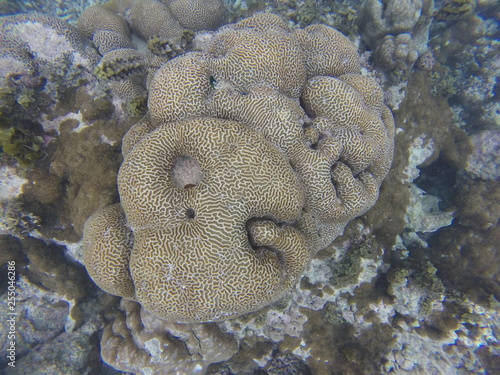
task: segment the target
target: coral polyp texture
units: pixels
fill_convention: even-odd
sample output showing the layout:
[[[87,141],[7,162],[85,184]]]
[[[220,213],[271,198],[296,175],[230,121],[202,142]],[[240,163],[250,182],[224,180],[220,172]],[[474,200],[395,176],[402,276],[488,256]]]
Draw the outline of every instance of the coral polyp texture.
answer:
[[[377,199],[379,188],[392,163],[394,124],[391,112],[383,103],[383,94],[377,83],[361,74],[356,50],[349,40],[334,29],[316,25],[293,31],[278,17],[271,14],[258,14],[238,23],[222,27],[214,34],[206,51],[186,53],[166,63],[158,69],[149,86],[148,114],[130,130],[123,143],[124,160],[118,173],[119,204],[97,212],[85,223],[84,246],[86,266],[95,283],[108,292],[140,303],[145,310],[166,321],[191,323],[223,320],[257,310],[278,300],[292,288],[316,252],[328,246],[342,231],[349,220],[367,211]]]

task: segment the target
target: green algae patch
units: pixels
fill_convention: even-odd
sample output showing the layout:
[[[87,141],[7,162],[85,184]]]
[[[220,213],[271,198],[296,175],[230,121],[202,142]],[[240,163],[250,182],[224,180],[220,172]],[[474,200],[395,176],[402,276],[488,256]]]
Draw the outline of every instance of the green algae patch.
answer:
[[[43,150],[44,140],[40,133],[35,131],[34,129],[29,129],[16,126],[3,126],[3,123],[0,127],[0,155],[15,160],[24,166],[30,166],[43,155]]]

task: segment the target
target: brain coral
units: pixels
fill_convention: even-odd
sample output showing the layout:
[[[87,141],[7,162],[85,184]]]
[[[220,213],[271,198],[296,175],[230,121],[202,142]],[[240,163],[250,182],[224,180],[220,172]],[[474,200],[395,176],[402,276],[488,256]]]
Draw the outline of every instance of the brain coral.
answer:
[[[213,39],[210,51],[213,57],[208,61],[210,69],[214,71],[214,79],[227,81],[243,90],[248,89],[249,85],[264,82],[278,89],[293,98],[298,98],[306,79],[306,68],[303,62],[303,52],[300,48],[299,44],[285,25],[277,22],[268,22],[271,16],[263,14],[252,18],[252,24],[246,19],[236,26],[223,28]]]
[[[128,24],[123,18],[102,6],[103,5],[93,5],[86,8],[78,20],[77,27],[80,32],[88,38],[92,38],[95,32],[99,30],[103,30],[112,31],[128,38],[130,36],[130,32]]]
[[[130,255],[132,243],[132,237],[131,232],[125,225],[126,218],[120,205],[116,204],[96,212],[87,223],[84,228],[85,247],[95,249],[95,251],[89,252],[85,252],[85,257],[84,261],[88,268],[90,276],[95,280],[99,280],[99,286],[105,290],[114,290],[116,294],[129,298],[133,298],[134,294],[133,282],[132,282],[128,265],[125,261]],[[102,241],[102,232],[103,228],[106,237],[106,241]]]
[[[130,130],[123,143],[124,161],[119,172],[118,185],[123,213],[114,207],[96,214],[87,221],[85,239],[86,265],[97,284],[110,293],[137,301],[148,311],[166,320],[180,322],[199,322],[225,319],[258,309],[277,300],[293,286],[313,255],[330,244],[341,232],[349,220],[367,211],[377,199],[379,188],[392,163],[394,124],[391,112],[383,103],[383,93],[375,81],[361,75],[355,49],[349,40],[331,28],[319,26],[293,31],[275,15],[261,14],[235,24],[222,27],[214,34],[207,51],[187,53],[167,62],[159,68],[149,85],[148,114]],[[116,268],[100,276],[98,271],[107,267]],[[120,288],[120,276],[127,288]],[[130,281],[135,292],[131,298]]]
[[[305,63],[307,70],[308,77],[320,75],[325,75],[336,76],[342,74],[359,72],[360,68],[360,64],[355,46],[350,42],[348,38],[333,28],[323,25],[310,25],[304,29],[300,29],[296,31],[295,35],[299,41],[301,46],[304,51]]]
[[[37,71],[37,66],[33,61],[33,57],[26,46],[21,39],[11,35],[7,35],[3,32],[0,32],[0,78],[3,85],[4,83],[4,79],[10,76],[20,76],[21,74],[34,75]]]
[[[222,0],[163,0],[164,3],[167,4],[171,12],[182,26],[195,31],[204,30],[212,30],[220,26],[224,16],[225,10],[224,4]]]
[[[172,121],[190,116],[201,115],[208,115],[206,100],[211,91],[210,80],[210,72],[203,54],[193,53],[189,53],[172,60],[168,64],[164,64],[156,73],[151,83],[151,87],[149,92],[150,112],[152,119],[159,123],[167,121]],[[178,85],[178,82],[183,82],[183,85]]]
[[[181,322],[221,319],[255,309],[274,300],[292,285],[307,263],[310,252],[303,234],[286,223],[296,220],[303,204],[303,196],[298,179],[282,155],[258,133],[236,122],[211,118],[196,118],[178,123],[161,126],[147,136],[128,153],[120,170],[118,181],[122,207],[126,214],[128,227],[134,232],[134,245],[129,259],[128,252],[118,253],[126,238],[126,229],[121,225],[121,236],[109,236],[109,227],[97,221],[106,213],[90,219],[85,230],[100,240],[88,245],[86,254],[96,260],[85,263],[96,272],[128,263],[135,287],[135,299],[150,311],[167,320]],[[121,291],[110,283],[103,282],[99,285],[113,294],[124,295]],[[102,247],[109,248],[114,264],[102,258]],[[118,225],[120,219],[114,212],[107,225]],[[125,273],[122,280],[128,284],[129,278]],[[152,182],[150,171],[157,177]],[[162,260],[150,262],[157,257]]]
[[[183,51],[189,41],[191,34],[185,30],[166,5],[154,0],[142,0],[133,2],[130,11],[129,22],[134,32],[141,38],[147,41],[149,49],[156,54],[174,56]]]

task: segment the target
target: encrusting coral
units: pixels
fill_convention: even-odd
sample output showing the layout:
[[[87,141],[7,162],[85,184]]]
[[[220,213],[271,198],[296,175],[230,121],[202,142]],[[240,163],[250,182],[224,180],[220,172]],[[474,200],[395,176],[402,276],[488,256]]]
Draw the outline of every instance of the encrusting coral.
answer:
[[[374,81],[361,75],[355,49],[349,41],[333,29],[317,26],[293,32],[278,17],[271,14],[259,14],[235,24],[223,27],[214,35],[207,51],[187,53],[164,64],[149,83],[148,115],[129,131],[123,142],[124,161],[117,176],[121,204],[96,213],[86,222],[84,239],[86,266],[97,284],[110,293],[139,302],[144,309],[165,320],[176,322],[201,322],[222,320],[256,310],[279,299],[292,287],[315,253],[329,245],[341,232],[349,220],[367,211],[377,199],[379,187],[391,165],[394,133],[392,114],[384,104],[381,90]],[[322,48],[329,41],[338,48]],[[306,59],[313,52],[318,56]]]

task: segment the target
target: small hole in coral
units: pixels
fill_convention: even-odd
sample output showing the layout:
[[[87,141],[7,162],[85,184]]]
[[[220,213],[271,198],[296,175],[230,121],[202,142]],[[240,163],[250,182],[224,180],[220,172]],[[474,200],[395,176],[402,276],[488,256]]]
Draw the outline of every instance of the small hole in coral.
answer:
[[[211,87],[213,88],[211,89],[216,89],[217,83],[217,81],[213,75],[212,74],[209,78],[209,82]]]
[[[190,208],[186,210],[186,217],[190,219],[194,219],[196,215],[196,213],[194,209]]]
[[[188,189],[192,188],[196,186],[195,184],[186,184],[184,187],[184,189]]]

